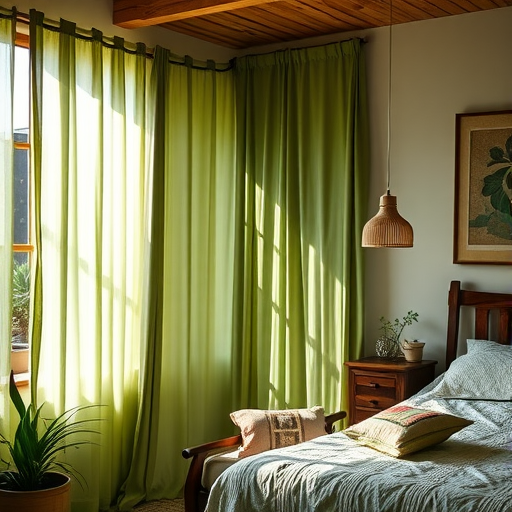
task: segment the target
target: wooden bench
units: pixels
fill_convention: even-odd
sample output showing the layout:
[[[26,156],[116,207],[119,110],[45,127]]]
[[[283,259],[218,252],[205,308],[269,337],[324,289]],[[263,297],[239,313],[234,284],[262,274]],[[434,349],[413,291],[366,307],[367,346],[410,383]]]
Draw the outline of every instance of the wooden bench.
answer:
[[[208,498],[209,490],[202,486],[202,479],[205,460],[212,452],[227,452],[235,449],[243,443],[241,434],[234,436],[206,443],[194,447],[183,449],[182,456],[186,459],[192,458],[185,484],[184,491],[185,512],[202,512],[205,510]],[[337,412],[325,416],[325,430],[328,434],[334,431],[333,424],[338,421],[346,417],[346,412],[342,411]]]

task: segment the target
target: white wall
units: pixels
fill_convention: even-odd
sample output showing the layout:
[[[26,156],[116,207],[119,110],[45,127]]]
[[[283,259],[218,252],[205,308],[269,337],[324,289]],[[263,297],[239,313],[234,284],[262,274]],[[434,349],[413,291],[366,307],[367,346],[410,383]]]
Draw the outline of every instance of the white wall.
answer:
[[[414,226],[415,242],[413,249],[365,249],[367,257],[366,314],[366,354],[373,354],[381,314],[394,320],[412,309],[419,313],[419,323],[407,329],[406,334],[427,342],[425,356],[439,360],[438,371],[444,368],[444,356],[447,316],[447,296],[450,280],[460,280],[467,288],[512,293],[512,266],[452,264],[455,152],[455,114],[460,113],[512,109],[512,67],[508,65],[512,43],[512,7],[483,12],[401,25],[393,27],[391,165],[392,194],[397,195],[399,211]],[[370,78],[370,94],[375,111],[381,112],[384,80],[375,79],[384,72],[382,49],[373,49],[371,41],[368,47]],[[385,148],[382,142],[374,148],[369,217],[377,210],[378,198],[385,190]],[[372,126],[372,141],[382,140],[381,134],[383,115],[379,113],[379,124]],[[374,32],[376,42],[387,38],[386,29]]]
[[[512,6],[493,10],[393,26],[391,178],[391,192],[398,197],[399,212],[415,227],[415,246],[410,249],[365,249],[367,270],[365,322],[365,355],[373,355],[381,315],[391,319],[404,316],[411,308],[419,313],[419,322],[404,332],[405,336],[426,340],[425,357],[439,360],[438,372],[443,369],[447,318],[447,297],[450,280],[459,280],[468,288],[512,293],[512,266],[454,265],[452,261],[455,154],[455,113],[512,109],[512,67],[510,63],[510,51],[512,47]],[[225,63],[238,52],[156,27],[127,31],[112,25],[112,0],[16,0],[17,9],[27,12],[33,6],[50,18],[66,18],[84,28],[96,27],[108,35],[119,35],[132,42],[143,41],[152,46],[159,44],[180,55],[188,54],[200,60],[213,59]],[[281,48],[322,44],[355,36],[366,37],[372,144],[372,166],[368,218],[377,213],[379,196],[385,193],[387,132],[389,28],[370,30],[250,49],[240,53],[261,53]]]

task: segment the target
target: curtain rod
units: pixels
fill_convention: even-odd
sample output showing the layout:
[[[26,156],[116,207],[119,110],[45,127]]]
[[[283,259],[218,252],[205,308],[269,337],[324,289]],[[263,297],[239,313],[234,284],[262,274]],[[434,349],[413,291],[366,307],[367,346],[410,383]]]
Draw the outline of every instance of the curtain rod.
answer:
[[[194,69],[203,70],[207,69],[219,72],[224,72],[233,69],[235,64],[236,58],[232,58],[228,63],[221,64],[222,68],[217,68],[217,64],[212,60],[208,60],[202,65],[194,64],[194,60],[190,55],[180,56],[174,55],[174,58],[170,57],[169,62],[173,64],[184,66]],[[16,20],[27,25],[30,23],[30,14],[18,12],[13,6],[12,10],[16,17]],[[94,40],[93,36],[87,34],[92,31],[76,27],[77,32],[75,34],[76,37],[83,40]],[[49,20],[45,19],[42,26],[53,31],[60,32],[59,24],[53,20]],[[98,31],[103,35],[101,41],[103,46],[110,48],[115,48],[119,46],[107,41],[116,39],[114,37],[104,36],[102,31]],[[136,43],[127,42],[124,38],[120,38],[123,42],[123,51],[130,54],[136,54],[138,50],[127,48],[124,43],[136,46]],[[328,44],[343,43],[355,39],[359,40],[364,44],[368,43],[366,37],[354,37],[343,40],[333,42]],[[154,48],[148,48],[145,53],[147,59],[154,59]],[[304,49],[304,46],[297,48],[288,48],[288,50],[299,49]],[[324,45],[313,45],[313,48]],[[248,54],[247,56],[252,56],[255,54]],[[4,17],[1,12],[0,17]]]
[[[303,50],[314,48],[318,48],[322,47],[336,44],[340,44],[354,40],[359,40],[363,44],[367,44],[368,42],[366,37],[350,37],[347,39],[337,40],[332,42],[320,43],[316,45],[306,46],[293,47],[283,48],[278,50],[274,50],[264,53],[252,54],[247,54],[240,57],[240,58],[247,57],[252,57],[262,55],[269,55],[273,53],[284,51]]]
[[[217,64],[212,60],[208,60],[203,64],[196,64],[191,56],[187,55],[180,57],[175,55],[169,59],[169,63],[184,66],[194,69],[205,70],[210,70],[220,72],[230,71],[234,66],[234,58],[227,63],[218,65],[222,67],[217,68]],[[79,39],[90,41],[94,40],[94,36],[90,35],[91,30],[84,29],[76,27],[75,37]],[[13,7],[12,11],[17,21],[26,25],[30,25],[30,14],[19,12]],[[99,31],[102,35],[101,41],[103,46],[110,48],[119,48],[116,44],[109,41],[114,41],[116,37],[105,36],[102,31]],[[52,31],[59,32],[60,28],[59,24],[53,20],[47,20],[46,17],[42,27]],[[123,42],[123,51],[130,54],[135,54],[139,53],[137,50],[126,47],[124,43],[131,45],[136,46],[136,43],[127,42],[124,38],[120,38]],[[154,48],[147,48],[145,54],[146,58],[154,59]]]

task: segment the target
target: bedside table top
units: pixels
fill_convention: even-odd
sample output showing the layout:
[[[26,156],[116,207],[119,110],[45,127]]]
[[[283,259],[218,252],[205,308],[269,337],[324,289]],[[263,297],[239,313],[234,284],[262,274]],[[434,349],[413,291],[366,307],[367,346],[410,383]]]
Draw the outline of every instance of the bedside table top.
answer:
[[[407,362],[405,358],[391,359],[375,356],[371,356],[352,361],[348,361],[344,363],[347,367],[362,369],[395,372],[404,372],[434,365],[439,362],[435,360],[424,360],[417,362]]]

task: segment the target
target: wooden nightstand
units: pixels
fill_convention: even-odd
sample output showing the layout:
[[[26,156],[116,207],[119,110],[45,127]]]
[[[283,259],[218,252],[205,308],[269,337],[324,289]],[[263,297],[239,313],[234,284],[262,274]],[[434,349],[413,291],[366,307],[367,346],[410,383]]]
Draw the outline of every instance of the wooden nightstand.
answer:
[[[434,379],[436,360],[425,360],[413,363],[400,360],[389,360],[378,357],[367,357],[359,360],[344,362],[349,368],[349,386],[350,390],[349,411],[349,424],[357,423],[379,412],[408,398],[420,390]]]

